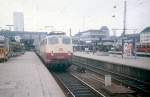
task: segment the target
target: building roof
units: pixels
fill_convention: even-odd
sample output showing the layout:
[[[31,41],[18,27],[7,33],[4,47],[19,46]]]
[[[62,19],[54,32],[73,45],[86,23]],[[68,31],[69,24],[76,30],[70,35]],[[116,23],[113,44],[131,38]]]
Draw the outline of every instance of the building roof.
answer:
[[[92,30],[88,30],[85,32],[100,32],[100,30],[96,30],[90,29]]]
[[[108,34],[109,36],[109,32],[110,32],[107,26],[103,26],[99,29],[90,29],[85,31],[79,32],[76,34],[74,35],[77,36],[81,36],[82,34],[92,32],[93,33],[97,33],[97,32],[101,34]]]
[[[107,26],[102,26],[100,29],[100,31],[105,32],[109,32],[109,30]]]
[[[144,29],[141,33],[150,33],[150,27],[148,27]]]

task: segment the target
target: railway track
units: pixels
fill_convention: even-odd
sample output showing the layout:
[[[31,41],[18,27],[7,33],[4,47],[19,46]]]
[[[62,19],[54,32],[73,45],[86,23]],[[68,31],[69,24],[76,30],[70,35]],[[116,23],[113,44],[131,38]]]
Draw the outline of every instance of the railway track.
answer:
[[[119,92],[112,92],[108,90],[107,89],[104,83],[104,80],[98,75],[90,71],[85,70],[87,71],[84,73],[76,73],[75,75],[77,76],[90,85],[98,91],[102,93],[107,97],[136,97],[138,96],[134,96],[134,91],[130,90],[130,88],[127,92],[126,90],[123,92],[122,92],[117,89],[118,90],[115,89],[115,86],[120,86],[118,85],[114,85],[116,84],[112,83],[111,87],[114,87],[114,89],[112,90],[118,91]]]
[[[63,90],[64,88],[66,93],[67,91],[67,96],[72,97],[105,97],[103,94],[97,91],[93,88],[91,87],[83,81],[78,78],[78,77],[73,75],[69,73],[64,73],[60,72],[62,73],[53,73],[53,75],[58,82],[60,86],[61,85],[63,88]]]
[[[96,73],[104,76],[104,75],[108,74],[112,76],[112,79],[123,84],[127,86],[129,86],[145,94],[146,92],[146,95],[150,95],[150,83],[141,81],[136,79],[129,76],[128,76],[121,74],[110,71],[105,70],[100,67],[97,65],[92,64],[88,64],[80,62],[74,62],[74,65],[81,66],[87,69]]]

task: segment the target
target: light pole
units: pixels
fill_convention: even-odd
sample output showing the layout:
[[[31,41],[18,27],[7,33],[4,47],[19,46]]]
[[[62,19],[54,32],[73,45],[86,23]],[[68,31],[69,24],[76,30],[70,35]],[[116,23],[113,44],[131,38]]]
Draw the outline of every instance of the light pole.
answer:
[[[128,1],[124,0],[124,5],[123,18],[123,31],[121,36],[122,42],[122,57],[123,59],[124,49],[124,44],[125,34],[127,29],[126,28],[126,20],[127,6],[127,2]],[[114,18],[115,18],[115,15],[111,16]],[[116,8],[116,6],[113,7]]]
[[[126,30],[126,18],[127,6],[127,2],[128,1],[124,0],[124,9],[123,22],[123,27],[122,40],[122,57],[123,59],[124,49],[124,41]]]
[[[72,39],[72,29],[70,27],[69,31],[69,35]]]

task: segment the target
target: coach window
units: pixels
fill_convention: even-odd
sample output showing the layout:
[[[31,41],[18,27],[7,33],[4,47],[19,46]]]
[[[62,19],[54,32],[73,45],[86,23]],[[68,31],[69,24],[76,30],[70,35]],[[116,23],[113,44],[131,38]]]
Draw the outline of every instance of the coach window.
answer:
[[[63,40],[62,40],[64,44],[70,44],[71,42],[70,38],[68,37],[63,37]]]
[[[48,43],[51,44],[55,44],[59,43],[59,41],[57,37],[52,37],[48,38]]]

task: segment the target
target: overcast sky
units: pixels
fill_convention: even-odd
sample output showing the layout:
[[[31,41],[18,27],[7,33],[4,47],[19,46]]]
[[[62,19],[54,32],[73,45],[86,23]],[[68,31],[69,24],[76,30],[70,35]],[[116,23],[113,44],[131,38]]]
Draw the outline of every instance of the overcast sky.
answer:
[[[122,29],[123,25],[123,1],[125,0],[0,0],[0,27],[4,28],[4,29],[8,28],[4,25],[11,24],[13,24],[13,12],[23,12],[24,14],[25,30],[30,31],[60,30],[68,32],[70,27],[71,28],[73,33],[78,33],[76,32],[81,31],[89,29],[100,29],[100,27],[104,25],[109,27],[110,29],[115,28],[117,28]],[[140,31],[145,28],[145,27],[150,26],[150,0],[127,0],[127,28],[132,29],[138,29],[138,31]],[[45,28],[45,26],[54,26],[49,28]],[[117,6],[114,10],[113,6],[115,5]],[[112,17],[113,15],[117,16],[113,19]],[[122,32],[117,32],[118,35]]]

